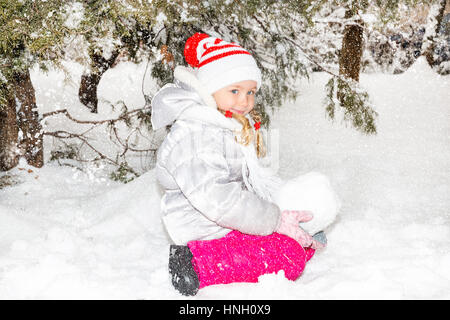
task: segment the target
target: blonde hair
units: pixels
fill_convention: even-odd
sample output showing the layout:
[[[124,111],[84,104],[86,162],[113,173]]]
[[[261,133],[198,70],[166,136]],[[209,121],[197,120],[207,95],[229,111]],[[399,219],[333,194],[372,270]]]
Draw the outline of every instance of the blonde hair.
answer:
[[[259,130],[253,129],[248,118],[243,115],[236,113],[232,113],[232,117],[238,121],[242,124],[242,129],[240,137],[235,137],[236,141],[241,144],[245,146],[249,145],[252,142],[254,142],[256,154],[257,154],[258,158],[263,158],[266,154],[266,150],[262,134]],[[255,123],[260,123],[262,118],[260,114],[253,108],[249,113]],[[218,109],[221,113],[225,114],[225,111]]]

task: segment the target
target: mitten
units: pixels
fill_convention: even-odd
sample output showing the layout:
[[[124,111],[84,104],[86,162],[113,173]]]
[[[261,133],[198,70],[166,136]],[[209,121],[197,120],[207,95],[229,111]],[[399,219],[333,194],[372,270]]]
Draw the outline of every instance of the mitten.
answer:
[[[281,217],[280,222],[278,226],[275,231],[279,233],[290,237],[297,241],[302,247],[308,247],[313,244],[313,240],[312,236],[298,226],[300,222],[305,222],[309,221],[313,218],[313,214],[309,211],[285,210],[281,212]]]

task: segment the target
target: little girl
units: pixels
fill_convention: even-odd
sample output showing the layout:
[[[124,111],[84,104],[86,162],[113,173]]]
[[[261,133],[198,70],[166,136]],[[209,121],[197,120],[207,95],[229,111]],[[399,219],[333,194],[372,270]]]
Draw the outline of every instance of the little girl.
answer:
[[[278,178],[266,176],[256,160],[266,152],[260,130],[260,117],[253,109],[255,102],[255,95],[261,84],[261,74],[252,55],[240,46],[199,32],[187,40],[184,53],[187,62],[193,69],[179,66],[174,71],[175,82],[164,86],[154,97],[152,103],[152,125],[155,130],[171,124],[171,130],[158,150],[156,170],[158,180],[165,192],[161,201],[162,219],[168,234],[175,244],[170,247],[169,269],[174,287],[184,295],[195,295],[199,289],[210,285],[237,282],[256,282],[260,275],[284,270],[285,276],[291,280],[296,280],[316,250],[324,246],[299,226],[301,222],[306,223],[314,217],[310,211],[297,211],[304,208],[281,208],[276,204],[282,185]]]

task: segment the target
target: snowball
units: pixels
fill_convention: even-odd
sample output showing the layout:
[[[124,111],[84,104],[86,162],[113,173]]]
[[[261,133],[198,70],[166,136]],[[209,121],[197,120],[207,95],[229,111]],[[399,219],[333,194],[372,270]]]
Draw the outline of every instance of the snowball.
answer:
[[[288,181],[282,187],[275,196],[275,201],[281,210],[307,210],[313,212],[314,218],[310,221],[305,223],[301,223],[301,227],[311,234],[321,231],[330,225],[335,219],[340,207],[340,201],[333,190],[327,177],[320,173],[316,172],[310,172]]]

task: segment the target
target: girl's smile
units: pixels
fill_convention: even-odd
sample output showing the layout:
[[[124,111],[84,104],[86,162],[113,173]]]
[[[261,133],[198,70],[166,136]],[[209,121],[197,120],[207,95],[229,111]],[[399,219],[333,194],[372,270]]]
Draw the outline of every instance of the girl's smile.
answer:
[[[256,81],[252,80],[244,80],[225,87],[212,94],[216,102],[218,108],[223,111],[229,111],[240,114],[245,115],[249,113],[253,108],[255,104],[255,94],[257,89],[257,85]]]
[[[230,111],[235,112],[233,113],[244,114],[244,112],[236,109],[234,108],[230,108]]]

